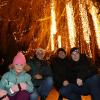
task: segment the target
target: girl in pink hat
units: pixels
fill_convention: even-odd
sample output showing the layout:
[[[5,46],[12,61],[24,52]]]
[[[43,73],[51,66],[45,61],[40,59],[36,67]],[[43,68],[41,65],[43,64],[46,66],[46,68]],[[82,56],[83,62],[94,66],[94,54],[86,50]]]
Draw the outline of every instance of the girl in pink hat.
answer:
[[[26,61],[25,57],[22,52],[18,52],[16,56],[15,56],[13,60],[12,67],[11,66],[10,71],[6,72],[2,77],[1,81],[0,82],[0,88],[6,91],[7,91],[7,95],[9,99],[10,100],[29,100],[30,98],[30,93],[33,92],[34,89],[32,88],[34,88],[32,83],[31,80],[31,76],[24,71],[24,69],[26,65]],[[3,97],[3,96],[4,95],[0,96]]]

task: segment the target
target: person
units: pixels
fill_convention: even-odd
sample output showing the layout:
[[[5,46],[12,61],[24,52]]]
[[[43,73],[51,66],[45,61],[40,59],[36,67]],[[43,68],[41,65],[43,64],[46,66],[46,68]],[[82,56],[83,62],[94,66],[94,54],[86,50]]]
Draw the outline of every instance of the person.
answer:
[[[52,73],[53,73],[54,85],[57,91],[59,92],[59,91],[62,87],[67,85],[68,83],[68,75],[69,71],[67,65],[68,67],[68,62],[69,60],[67,56],[66,51],[65,52],[64,48],[58,48],[56,52],[55,56],[51,57],[51,61],[50,59],[51,63]]]
[[[26,66],[26,61],[25,57],[22,52],[18,52],[16,56],[14,57],[13,62],[11,65],[13,67],[10,67],[10,70],[3,75],[0,81],[0,89],[3,90],[7,91],[8,92],[4,94],[8,94],[7,95],[10,100],[30,100],[30,93],[33,92],[34,88],[31,80],[31,76],[24,71],[24,67]]]
[[[7,95],[7,91],[2,89],[0,89],[0,100],[9,100],[9,99]]]
[[[98,74],[96,66],[95,66],[92,64],[91,63],[88,58],[85,54],[81,54],[79,48],[75,47],[73,48],[72,48],[70,52],[71,58],[69,62],[69,67],[68,65],[70,72],[69,77],[70,77],[68,81],[70,83],[66,86],[61,88],[60,91],[60,95],[63,96],[64,96],[70,100],[82,100],[81,97],[81,95],[86,95],[91,94],[91,96],[92,100],[100,100],[100,76]],[[58,99],[61,100],[63,99]]]
[[[38,96],[40,96],[40,100],[46,100],[46,98],[48,95],[53,86],[53,82],[52,75],[51,71],[50,66],[46,60],[44,59],[45,55],[45,53],[44,49],[40,48],[38,48],[35,53],[34,57],[33,58],[28,60],[27,63],[28,64],[31,66],[31,73],[33,81],[33,83],[36,89]],[[31,100],[34,100],[34,94],[31,94]]]

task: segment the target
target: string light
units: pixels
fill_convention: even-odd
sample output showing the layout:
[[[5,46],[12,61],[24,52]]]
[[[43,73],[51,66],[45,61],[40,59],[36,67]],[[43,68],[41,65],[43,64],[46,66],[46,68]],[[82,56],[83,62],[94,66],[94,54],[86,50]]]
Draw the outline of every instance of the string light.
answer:
[[[67,3],[66,6],[66,12],[68,23],[69,37],[71,48],[74,47],[75,47],[75,43],[76,33],[75,26],[74,17],[73,10],[72,1],[71,1]]]
[[[51,37],[50,35],[51,39],[51,49],[53,52],[54,48],[54,36],[56,33],[57,32],[56,27],[56,21],[55,8],[55,2],[54,4],[55,0],[51,0],[51,32],[50,33]]]
[[[80,12],[82,23],[83,30],[84,38],[87,44],[91,43],[90,42],[90,38],[89,37],[90,33],[90,29],[88,20],[87,15],[86,7],[85,3],[81,4],[83,3],[80,3],[80,0],[79,1],[79,4]]]
[[[1,1],[0,8],[1,8],[7,5],[8,3],[8,1],[3,1],[2,3]]]
[[[94,53],[93,52],[95,52],[95,45],[92,44],[94,43],[90,41],[90,39],[91,37],[91,40],[95,40],[95,38],[96,38],[98,47],[100,50],[100,22],[97,15],[98,14],[97,10],[92,2],[92,0],[67,0],[66,4],[65,5],[65,0],[44,0],[44,2],[40,0],[38,1],[31,0],[30,2],[27,0],[23,1],[23,0],[19,2],[19,0],[15,0],[11,5],[9,0],[7,1],[8,0],[5,1],[1,1],[0,4],[0,25],[4,25],[4,27],[2,26],[4,29],[1,29],[1,34],[5,33],[9,32],[8,27],[10,22],[14,22],[14,27],[12,23],[10,27],[12,34],[10,35],[13,35],[16,42],[19,43],[29,43],[28,47],[28,51],[33,51],[34,48],[43,47],[43,48],[47,47],[47,50],[52,51],[56,49],[55,47],[62,47],[60,46],[67,47],[67,52],[71,46],[71,48],[77,45],[78,46],[82,47],[83,50],[86,50],[86,54],[88,51],[90,58]],[[87,8],[85,8],[89,6],[91,6],[90,9],[90,13],[92,17],[93,21],[93,23],[91,23],[88,21],[88,17],[90,19],[87,12]],[[94,24],[94,30],[95,28],[96,36],[90,36],[94,33],[91,34],[92,30],[94,32],[90,27],[93,26],[92,24]],[[83,44],[85,43],[86,48],[84,48],[81,44],[81,43]],[[7,14],[8,8],[10,12]],[[86,3],[91,3],[88,5],[86,5]],[[79,4],[79,10],[77,6],[77,5]],[[76,3],[76,5],[75,5],[71,3]],[[66,23],[65,18],[67,21],[67,26]],[[79,35],[80,36],[81,38],[79,39]],[[57,13],[56,11],[55,9],[57,9]],[[8,6],[12,5],[11,6],[11,7]],[[81,37],[81,36],[85,36],[83,37]],[[80,40],[82,38],[84,39]],[[63,3],[63,7],[62,5]],[[82,25],[82,29],[81,27]],[[67,32],[68,30],[68,34]]]
[[[79,0],[79,4],[80,14],[82,22],[83,33],[84,39],[86,43],[88,48],[89,55],[92,59],[92,55],[90,47],[90,36],[91,34],[88,20],[87,12],[86,7],[86,3],[85,2],[81,3],[80,0]]]
[[[99,50],[100,48],[100,21],[98,19],[97,14],[97,10],[93,4],[91,1],[91,3],[90,12],[92,16],[93,21],[96,34],[97,43]]]
[[[61,48],[61,35],[58,35],[58,48]]]

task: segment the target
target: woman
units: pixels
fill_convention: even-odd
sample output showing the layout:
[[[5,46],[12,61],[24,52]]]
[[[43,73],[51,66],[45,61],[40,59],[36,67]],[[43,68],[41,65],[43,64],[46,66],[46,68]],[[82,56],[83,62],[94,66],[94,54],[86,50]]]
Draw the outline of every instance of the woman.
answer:
[[[35,55],[32,60],[31,58],[28,62],[28,63],[31,67],[32,71],[31,69],[32,80],[33,78],[33,83],[37,92],[40,97],[40,100],[46,100],[46,98],[48,95],[53,86],[53,82],[52,75],[50,67],[48,63],[44,58],[45,57],[45,53],[44,49],[40,48],[39,47],[36,51]],[[33,92],[31,95],[31,100],[37,100],[33,98],[35,97],[33,96],[35,96]]]

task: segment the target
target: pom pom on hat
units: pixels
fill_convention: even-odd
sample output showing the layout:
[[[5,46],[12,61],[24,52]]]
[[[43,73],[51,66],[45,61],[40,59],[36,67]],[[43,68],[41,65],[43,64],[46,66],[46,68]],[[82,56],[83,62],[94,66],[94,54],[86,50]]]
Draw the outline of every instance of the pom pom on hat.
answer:
[[[18,52],[16,56],[14,57],[12,65],[13,64],[14,65],[19,64],[26,65],[26,61],[25,57],[22,52]]]

